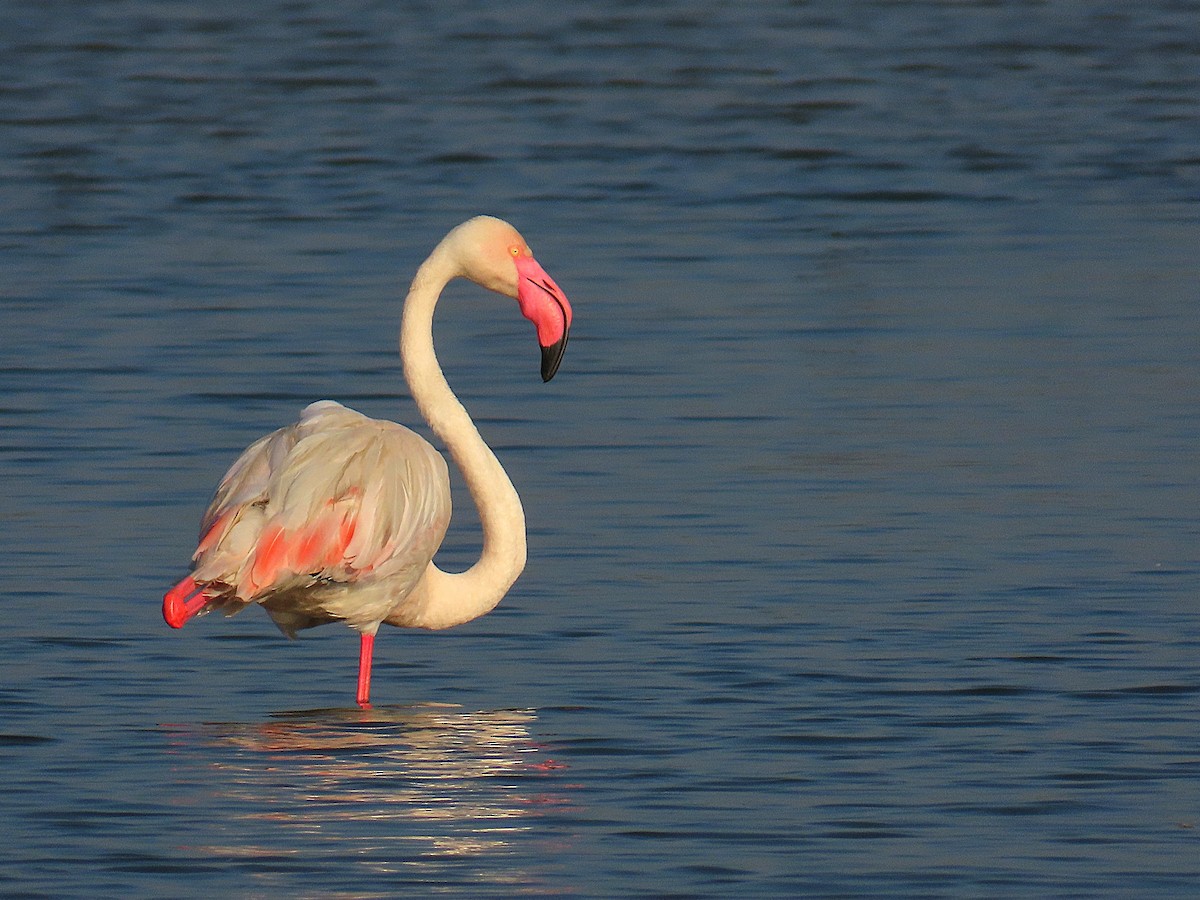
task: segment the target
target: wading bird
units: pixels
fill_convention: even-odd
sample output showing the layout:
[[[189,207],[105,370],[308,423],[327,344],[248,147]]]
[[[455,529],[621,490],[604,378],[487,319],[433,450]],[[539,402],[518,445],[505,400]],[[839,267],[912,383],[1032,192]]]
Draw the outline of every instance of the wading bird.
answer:
[[[573,315],[568,299],[533,257],[524,239],[509,223],[481,215],[451,230],[418,269],[403,306],[400,346],[404,375],[419,411],[449,451],[478,509],[483,531],[482,557],[464,573],[445,573],[432,562],[450,521],[451,503],[447,462],[429,443],[402,425],[367,417],[330,400],[308,405],[297,422],[251,443],[223,477],[204,516],[191,572],[163,596],[163,617],[172,628],[180,628],[194,615],[220,608],[228,616],[255,602],[262,606],[285,634],[339,620],[361,633],[357,703],[368,708],[374,638],[380,624],[431,629],[445,629],[482,616],[497,606],[527,562],[525,520],[520,499],[508,476],[449,387],[436,358],[432,335],[433,312],[445,285],[459,276],[518,301],[521,313],[536,325],[544,382],[559,369]]]

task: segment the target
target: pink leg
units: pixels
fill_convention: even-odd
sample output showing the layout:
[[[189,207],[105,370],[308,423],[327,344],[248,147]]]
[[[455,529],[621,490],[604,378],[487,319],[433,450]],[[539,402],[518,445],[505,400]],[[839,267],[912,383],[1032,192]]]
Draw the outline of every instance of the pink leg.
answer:
[[[369,699],[371,670],[372,662],[374,638],[373,634],[362,633],[360,637],[360,650],[359,669],[357,689],[357,704],[364,709],[372,708]]]
[[[173,628],[181,628],[188,620],[194,616],[208,603],[209,599],[197,585],[193,577],[187,576],[166,593],[163,600],[163,617],[167,624]]]

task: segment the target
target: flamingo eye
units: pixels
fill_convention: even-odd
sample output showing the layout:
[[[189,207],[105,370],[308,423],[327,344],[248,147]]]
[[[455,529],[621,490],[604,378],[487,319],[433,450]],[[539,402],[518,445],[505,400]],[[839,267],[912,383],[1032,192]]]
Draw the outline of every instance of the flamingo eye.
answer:
[[[515,258],[520,256],[521,250],[520,245],[512,245],[509,249],[510,254]]]

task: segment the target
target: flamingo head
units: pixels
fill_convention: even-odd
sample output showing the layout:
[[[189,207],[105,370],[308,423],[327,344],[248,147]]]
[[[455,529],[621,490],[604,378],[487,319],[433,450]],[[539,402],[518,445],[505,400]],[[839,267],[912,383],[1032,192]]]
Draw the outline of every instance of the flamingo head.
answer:
[[[479,216],[461,225],[452,232],[459,250],[459,258],[467,277],[486,288],[517,300],[522,314],[535,325],[542,356],[541,371],[543,381],[549,381],[557,371],[566,347],[572,316],[571,305],[562,291],[536,260],[522,236],[508,223],[492,217]]]

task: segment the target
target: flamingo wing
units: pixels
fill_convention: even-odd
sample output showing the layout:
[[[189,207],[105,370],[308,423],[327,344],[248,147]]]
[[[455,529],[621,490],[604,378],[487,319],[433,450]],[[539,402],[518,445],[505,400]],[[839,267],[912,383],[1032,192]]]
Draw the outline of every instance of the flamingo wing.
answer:
[[[401,600],[418,580],[440,544],[450,518],[449,472],[442,456],[414,432],[394,423],[374,420],[329,400],[307,406],[298,422],[268,435],[248,447],[224,476],[203,519],[191,577],[209,593],[239,608],[250,602],[264,602],[298,589],[327,588],[391,581],[389,595]],[[285,630],[292,631],[276,613],[283,604],[270,604],[267,608]],[[311,622],[346,617],[343,611],[316,618],[309,609]]]

